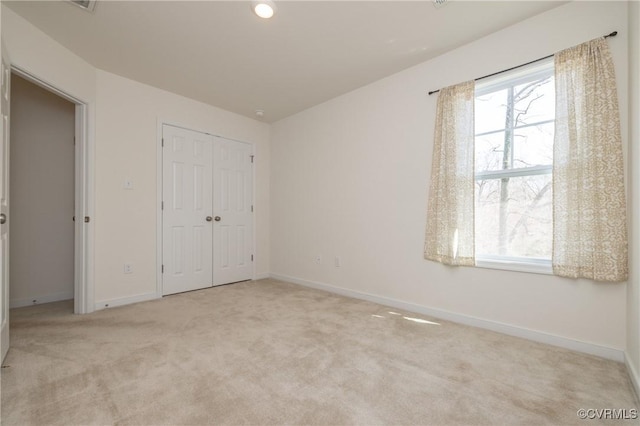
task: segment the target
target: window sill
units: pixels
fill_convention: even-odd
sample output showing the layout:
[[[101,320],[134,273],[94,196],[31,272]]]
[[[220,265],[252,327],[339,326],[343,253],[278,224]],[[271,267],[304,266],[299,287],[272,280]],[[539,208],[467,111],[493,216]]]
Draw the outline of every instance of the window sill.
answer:
[[[539,259],[531,260],[503,258],[476,257],[476,267],[491,269],[503,270],[548,275],[553,275],[552,265],[550,260],[545,260]]]

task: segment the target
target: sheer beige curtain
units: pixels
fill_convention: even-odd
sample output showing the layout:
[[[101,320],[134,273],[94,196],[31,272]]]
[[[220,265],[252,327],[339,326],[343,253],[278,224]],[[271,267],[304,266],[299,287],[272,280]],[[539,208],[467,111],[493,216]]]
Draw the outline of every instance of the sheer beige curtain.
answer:
[[[426,234],[424,252],[424,258],[450,265],[462,265],[471,266],[475,264],[474,253],[474,94],[475,88],[474,81],[440,89],[437,106],[431,177],[428,204]]]
[[[553,187],[554,228],[553,237],[553,270],[556,275],[576,278],[581,277],[602,281],[623,281],[627,279],[628,271],[626,208],[621,137],[614,69],[607,43],[603,37],[555,54],[556,96],[556,122],[554,146]]]

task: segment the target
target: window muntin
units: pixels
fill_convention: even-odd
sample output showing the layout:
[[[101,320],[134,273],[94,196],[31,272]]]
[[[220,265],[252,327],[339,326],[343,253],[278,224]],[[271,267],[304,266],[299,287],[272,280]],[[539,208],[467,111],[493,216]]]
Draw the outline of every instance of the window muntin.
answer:
[[[553,62],[549,61],[526,70],[519,70],[517,74],[504,76],[476,87],[475,118],[475,194],[476,204],[475,223],[476,257],[480,263],[488,261],[513,264],[550,265],[552,242],[552,172],[555,105]]]

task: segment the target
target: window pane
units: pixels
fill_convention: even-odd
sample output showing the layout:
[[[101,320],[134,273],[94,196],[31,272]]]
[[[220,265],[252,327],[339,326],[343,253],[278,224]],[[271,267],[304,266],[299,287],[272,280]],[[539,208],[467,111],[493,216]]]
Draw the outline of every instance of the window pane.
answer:
[[[478,88],[475,106],[475,170],[476,174],[485,172],[508,171],[539,166],[550,166],[553,162],[553,149],[555,106],[554,80],[552,68],[553,64],[549,63],[531,69],[531,74],[520,70],[507,77],[503,76]],[[476,216],[475,220],[476,252],[477,256],[538,258],[550,259],[552,248],[552,176],[549,168],[547,174],[498,178],[493,177],[476,181]],[[491,93],[485,94],[487,90],[496,90]]]
[[[504,179],[489,179],[476,181],[476,208],[475,217],[476,255],[496,255],[551,259],[552,237],[552,193],[551,174],[542,175],[519,177]]]
[[[515,130],[514,137],[514,155],[513,168],[529,167],[539,165],[550,165],[553,161],[553,150],[554,122],[543,124],[544,125],[533,126]]]
[[[505,129],[507,97],[507,89],[503,89],[492,93],[476,97],[475,102],[475,134],[485,133],[486,132]]]
[[[505,132],[501,131],[487,135],[481,136],[475,138],[475,172],[502,170],[503,154]]]
[[[514,125],[515,127],[527,124],[533,124],[542,121],[553,120],[555,116],[555,105],[554,80],[551,76],[544,79],[537,80],[523,84],[514,87]]]

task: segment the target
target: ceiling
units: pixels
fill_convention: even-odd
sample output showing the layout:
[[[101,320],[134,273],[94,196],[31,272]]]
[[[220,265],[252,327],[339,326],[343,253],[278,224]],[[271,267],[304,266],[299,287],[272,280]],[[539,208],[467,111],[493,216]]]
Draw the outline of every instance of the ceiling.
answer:
[[[97,68],[254,118],[256,109],[264,109],[264,122],[273,122],[424,61],[457,47],[566,2],[544,1],[469,1],[451,0],[441,8],[435,8],[431,0],[411,1],[276,1],[278,13],[270,20],[260,19],[251,12],[248,1],[98,1],[93,14],[65,1],[18,1],[2,1],[14,11]]]

